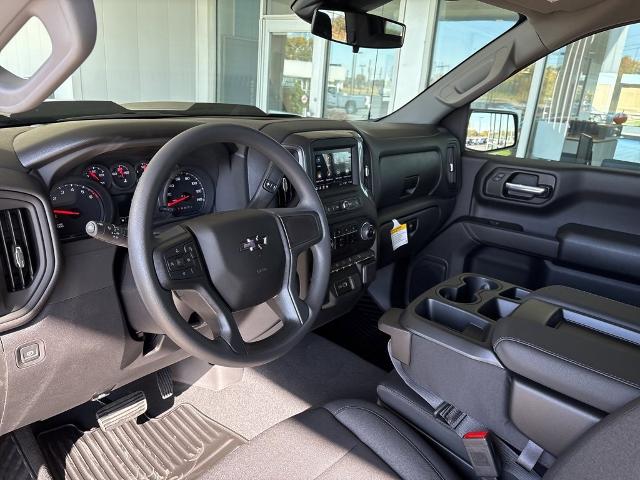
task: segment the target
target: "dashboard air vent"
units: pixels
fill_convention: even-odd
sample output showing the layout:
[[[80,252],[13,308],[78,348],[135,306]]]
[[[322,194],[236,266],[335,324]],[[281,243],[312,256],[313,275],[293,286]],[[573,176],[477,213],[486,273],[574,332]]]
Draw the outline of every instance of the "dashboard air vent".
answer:
[[[372,185],[371,164],[371,160],[370,155],[365,153],[363,157],[363,175],[364,177],[363,182],[366,188],[370,192],[372,192]]]
[[[37,257],[34,246],[32,229],[28,210],[23,208],[0,210],[0,265],[3,271],[7,289],[10,293],[28,288],[33,283],[36,267]]]
[[[457,144],[453,143],[447,146],[446,155],[446,175],[447,181],[451,190],[456,190],[458,181],[458,159],[459,155],[458,151]]]
[[[289,207],[296,196],[296,192],[291,183],[284,175],[276,193],[276,206],[279,208]],[[305,168],[301,150],[295,147],[285,146],[286,150],[294,157],[303,168]]]

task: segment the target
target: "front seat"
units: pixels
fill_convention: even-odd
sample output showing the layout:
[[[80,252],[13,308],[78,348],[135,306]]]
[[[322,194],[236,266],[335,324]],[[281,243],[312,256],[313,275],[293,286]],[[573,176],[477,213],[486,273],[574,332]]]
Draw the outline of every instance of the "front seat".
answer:
[[[280,423],[264,432],[226,457],[202,478],[209,479],[342,479],[396,479],[447,480],[460,478],[426,442],[418,433],[392,413],[371,403],[357,400],[339,400],[320,408],[310,409]]]
[[[367,402],[356,400],[343,400],[333,402],[321,408],[308,410],[269,429],[229,455],[201,478],[207,479],[393,479],[451,480],[460,478],[416,431],[389,411]],[[574,446],[562,455],[544,477],[545,480],[571,480],[636,479],[640,468],[640,443],[636,440],[640,431],[640,398],[601,421],[581,438]]]

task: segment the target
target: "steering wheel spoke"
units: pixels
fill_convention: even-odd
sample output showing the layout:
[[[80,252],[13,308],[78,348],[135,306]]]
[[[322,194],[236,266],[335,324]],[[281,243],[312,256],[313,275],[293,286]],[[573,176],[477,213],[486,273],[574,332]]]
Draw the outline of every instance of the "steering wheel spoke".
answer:
[[[297,273],[298,256],[320,242],[323,238],[322,227],[318,214],[312,210],[300,206],[293,208],[286,208],[264,209],[277,218],[281,231],[283,244],[287,251],[287,264],[284,283],[279,293],[266,302],[279,317],[285,326],[298,328],[305,324],[311,317],[311,309],[307,302],[301,298],[299,281]]]
[[[291,275],[280,293],[266,302],[279,317],[284,324],[288,324],[299,327],[309,320],[311,312],[309,305],[300,297],[299,289],[297,280],[294,269],[293,275]]]
[[[197,242],[192,233],[181,225],[176,225],[160,233],[155,239],[155,245],[153,254],[154,262],[159,281],[163,288],[173,291],[177,298],[182,302],[209,326],[216,341],[224,341],[232,351],[239,355],[244,355],[247,350],[230,308],[211,283],[207,275],[207,270],[204,257],[200,252]]]
[[[293,208],[277,208],[268,210],[279,219],[284,232],[283,240],[293,255],[297,255],[317,244],[322,240],[322,225],[318,214],[314,211],[301,207]]]
[[[215,341],[224,341],[235,354],[242,355],[246,354],[246,346],[230,308],[208,281],[204,279],[191,285],[189,289],[175,291],[176,296],[198,315],[209,327],[213,334]]]

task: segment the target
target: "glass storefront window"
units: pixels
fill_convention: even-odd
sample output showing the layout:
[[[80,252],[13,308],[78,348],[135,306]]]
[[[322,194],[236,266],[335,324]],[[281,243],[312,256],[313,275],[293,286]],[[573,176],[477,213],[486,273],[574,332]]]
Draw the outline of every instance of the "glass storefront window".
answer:
[[[291,15],[291,5],[294,0],[266,0],[266,15]]]
[[[286,33],[270,33],[270,53],[268,65],[267,111],[271,113],[290,113],[303,116],[309,116],[309,105],[312,71],[312,63],[314,38],[310,33],[288,32]]]
[[[346,119],[351,120],[373,118],[378,118],[391,112],[397,67],[398,52],[391,50],[375,50],[363,49],[357,54],[353,53],[351,47],[338,44],[330,44],[330,50],[324,101],[324,117],[334,119]]]
[[[370,11],[371,14],[377,15],[386,18],[398,21],[401,16],[401,0],[393,0],[375,9]]]
[[[260,0],[230,0],[217,3],[216,17],[217,21],[215,32],[217,39],[217,52],[216,59],[218,75],[217,80],[217,101],[227,103],[257,105],[257,91],[258,75],[257,66],[260,53],[259,49],[258,26],[260,19]]]
[[[350,120],[379,118],[391,112],[393,107],[393,96],[398,66],[398,50],[382,50],[362,49],[355,55],[351,47],[331,42],[329,46],[329,56],[324,95],[324,117],[334,119],[346,119]],[[401,0],[394,0],[371,11],[370,13],[394,20],[401,19]]]
[[[429,79],[429,84],[433,83],[443,76],[472,55],[514,26],[517,22],[519,17],[513,12],[496,7],[474,0],[439,0],[435,39]]]

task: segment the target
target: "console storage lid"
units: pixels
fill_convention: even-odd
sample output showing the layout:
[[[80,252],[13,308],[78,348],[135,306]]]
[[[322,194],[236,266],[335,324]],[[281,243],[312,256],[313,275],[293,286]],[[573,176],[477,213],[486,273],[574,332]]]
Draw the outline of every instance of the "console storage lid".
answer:
[[[493,328],[491,339],[495,353],[503,365],[510,371],[550,389],[605,412],[612,412],[640,395],[640,371],[637,367],[640,363],[640,309],[620,304],[611,300],[564,287],[554,287],[534,293],[508,316],[498,321]],[[565,304],[560,307],[548,301]],[[626,314],[619,318],[621,308]]]

